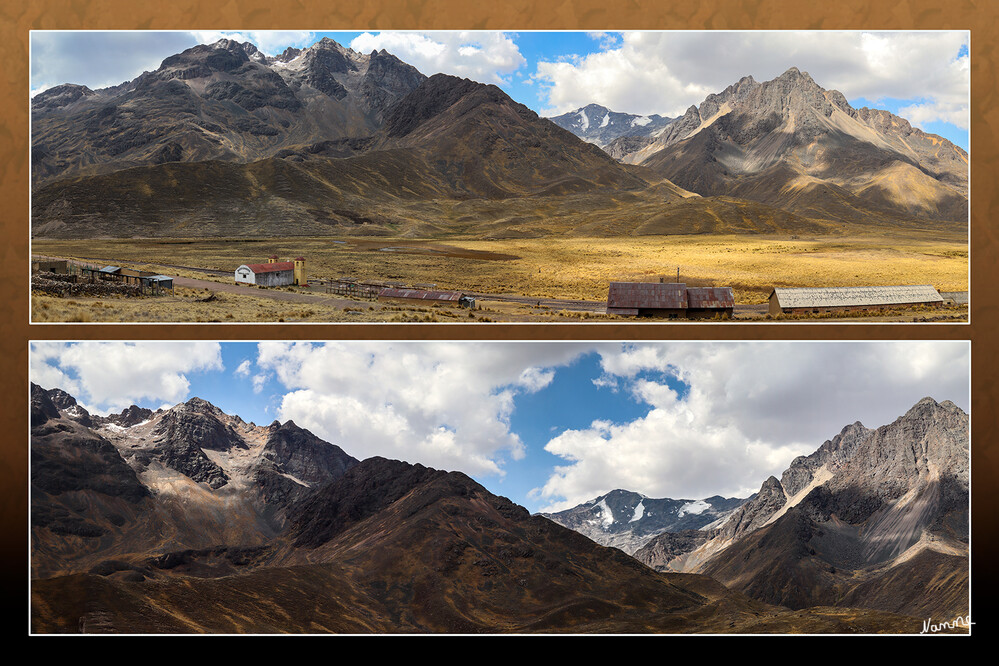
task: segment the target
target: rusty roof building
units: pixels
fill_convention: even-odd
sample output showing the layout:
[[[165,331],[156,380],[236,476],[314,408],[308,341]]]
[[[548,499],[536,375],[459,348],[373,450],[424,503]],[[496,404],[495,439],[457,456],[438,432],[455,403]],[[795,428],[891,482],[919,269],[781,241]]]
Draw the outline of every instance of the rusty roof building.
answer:
[[[611,282],[609,287],[606,313],[627,316],[655,316],[673,318],[714,316],[719,314],[731,316],[734,308],[734,297],[732,289],[728,287],[689,287],[684,283]]]
[[[380,290],[378,294],[378,300],[415,301],[431,303],[448,303],[464,307],[474,307],[474,299],[467,297],[464,293],[456,291],[430,290],[409,288],[387,287]]]
[[[719,315],[731,317],[734,312],[734,293],[732,287],[687,287],[687,294],[688,305],[687,310],[687,318],[694,318],[712,317]]]
[[[815,313],[837,310],[857,310],[930,304],[943,304],[943,298],[932,285],[901,285],[896,286],[844,287],[806,288],[774,288],[769,297],[769,313],[773,315],[811,312]]]

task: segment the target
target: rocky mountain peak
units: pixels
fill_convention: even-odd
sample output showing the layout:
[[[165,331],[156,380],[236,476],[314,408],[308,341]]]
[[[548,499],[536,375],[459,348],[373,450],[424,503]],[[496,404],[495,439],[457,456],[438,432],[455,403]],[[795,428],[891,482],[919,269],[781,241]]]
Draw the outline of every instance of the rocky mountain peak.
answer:
[[[76,406],[78,404],[75,398],[61,389],[55,388],[48,391],[48,395],[54,404],[58,409],[63,410]]]
[[[211,403],[196,396],[191,398],[177,407],[185,411],[191,411],[201,413],[207,413],[214,414],[221,413],[220,409]]]
[[[82,85],[67,83],[50,88],[34,96],[31,100],[32,110],[50,110],[65,107],[79,100],[95,96],[95,92],[86,86]]]
[[[765,480],[756,496],[738,508],[726,522],[719,528],[723,536],[727,538],[734,538],[756,529],[764,524],[787,503],[787,496],[781,482],[772,475]]]
[[[282,53],[275,56],[275,61],[286,63],[298,57],[302,52],[302,50],[294,47],[288,46]]]
[[[31,383],[30,388],[30,404],[31,413],[30,420],[32,428],[43,424],[50,419],[59,418],[59,410],[51,399],[48,392],[37,384]]]
[[[958,479],[966,488],[970,463],[969,446],[969,423],[967,414],[951,402],[945,406],[928,397],[922,399],[894,422],[880,427],[869,436],[858,449],[843,472],[835,481],[837,487],[856,487],[885,501],[895,500],[916,487],[947,478]]]
[[[195,397],[168,410],[161,418],[155,428],[154,434],[160,437],[166,447],[178,446],[225,451],[235,447],[245,449],[246,445],[242,436],[236,432],[230,422],[241,423],[237,418],[231,418],[210,402]]]
[[[775,476],[771,475],[766,479],[762,485],[758,495],[763,497],[770,496],[783,495],[784,491],[781,483]]]

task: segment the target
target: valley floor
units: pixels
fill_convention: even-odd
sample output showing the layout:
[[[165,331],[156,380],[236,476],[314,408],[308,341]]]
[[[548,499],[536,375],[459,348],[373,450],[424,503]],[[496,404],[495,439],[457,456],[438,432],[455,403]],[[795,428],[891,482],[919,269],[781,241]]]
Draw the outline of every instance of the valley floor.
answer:
[[[736,320],[766,321],[765,303],[773,287],[798,287],[930,284],[942,292],[968,290],[968,248],[965,236],[943,232],[910,231],[891,238],[867,235],[800,237],[749,235],[708,235],[484,240],[453,238],[434,240],[359,237],[270,239],[266,238],[215,239],[33,240],[32,251],[37,256],[65,257],[98,265],[115,264],[177,276],[175,296],[152,299],[63,299],[35,294],[32,301],[32,321],[306,321],[329,322],[412,321],[635,321],[603,314],[609,281],[677,280],[692,286],[731,286],[735,292]],[[411,285],[424,283],[477,295],[477,311],[434,306],[391,306],[373,301],[352,301],[328,296],[322,283],[346,276],[367,280],[397,281]],[[236,288],[231,275],[240,264],[264,262],[273,253],[284,259],[300,255],[306,257],[311,289],[289,288],[274,289]],[[864,321],[967,321],[967,306],[864,314]],[[807,319],[858,321],[858,316],[824,315]],[[216,300],[202,303],[206,290],[216,293]]]

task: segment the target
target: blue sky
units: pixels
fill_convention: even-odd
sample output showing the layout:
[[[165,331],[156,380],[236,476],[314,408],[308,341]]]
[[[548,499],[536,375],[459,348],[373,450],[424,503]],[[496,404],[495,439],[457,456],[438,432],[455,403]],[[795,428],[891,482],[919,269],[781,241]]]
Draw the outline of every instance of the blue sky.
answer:
[[[143,71],[156,69],[164,58],[198,43],[210,43],[223,36],[254,43],[264,52],[273,56],[288,46],[305,47],[325,36],[361,52],[384,48],[429,75],[442,72],[501,86],[511,97],[547,117],[597,103],[619,112],[676,116],[748,74],[761,81],[774,78],[793,66],[805,71],[823,88],[840,90],[854,106],[882,107],[905,118],[925,131],[939,134],[968,149],[970,78],[970,33],[966,31],[900,32],[818,31],[812,32],[774,31],[592,32],[354,32],[268,31],[246,32],[33,32],[31,39],[31,94],[68,81],[99,88],[130,80]]]
[[[422,342],[412,341],[284,342],[85,342],[32,342],[30,357],[30,380],[46,388],[63,388],[94,414],[118,412],[132,404],[158,409],[199,397],[258,425],[291,420],[360,459],[377,455],[467,473],[491,490],[535,511],[568,508],[619,487],[649,496],[696,500],[713,495],[748,496],[771,474],[779,475],[796,455],[808,454],[855,420],[873,428],[891,422],[926,395],[969,410],[970,344],[961,341],[879,342]]]

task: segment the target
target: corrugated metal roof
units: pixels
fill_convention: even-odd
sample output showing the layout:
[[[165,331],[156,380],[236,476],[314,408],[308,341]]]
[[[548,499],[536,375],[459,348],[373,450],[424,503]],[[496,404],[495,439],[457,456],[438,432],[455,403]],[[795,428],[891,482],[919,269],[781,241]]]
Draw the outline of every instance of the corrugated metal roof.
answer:
[[[379,293],[379,297],[390,298],[401,298],[417,300],[427,300],[456,302],[464,295],[460,292],[420,290],[416,289],[384,288]]]
[[[776,294],[779,306],[785,308],[831,307],[899,305],[916,303],[943,302],[942,296],[930,285],[905,285],[899,286],[844,287],[808,288],[775,288],[771,295]]]
[[[607,303],[608,308],[678,309],[687,309],[687,289],[684,283],[649,283],[627,282],[610,282]]]
[[[734,293],[732,287],[687,287],[687,293],[688,307],[692,309],[730,308],[734,308]]]
[[[112,266],[107,266],[100,269],[99,272],[106,273],[114,273],[120,271],[121,269],[120,267]]]
[[[295,267],[294,262],[273,262],[275,263],[253,264],[246,264],[245,266],[250,269],[253,273],[257,274],[270,272],[287,271],[293,271]]]

